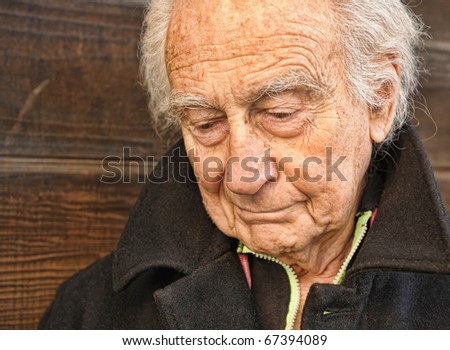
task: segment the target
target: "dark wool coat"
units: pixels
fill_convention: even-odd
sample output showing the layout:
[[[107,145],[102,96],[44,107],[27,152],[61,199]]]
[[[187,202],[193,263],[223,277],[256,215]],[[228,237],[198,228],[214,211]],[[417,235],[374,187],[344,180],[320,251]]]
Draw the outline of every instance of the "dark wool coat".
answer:
[[[197,185],[187,179],[194,178],[183,147],[180,142],[171,152],[171,162],[162,161],[141,194],[127,224],[116,251],[76,275],[60,286],[55,299],[43,317],[39,328],[53,329],[234,329],[284,328],[289,296],[288,280],[282,268],[276,264],[254,258],[250,260],[253,286],[249,289],[236,252],[237,241],[222,234],[211,221],[204,209]],[[317,284],[312,286],[306,300],[301,325],[303,329],[450,329],[449,226],[445,210],[439,195],[430,165],[415,131],[408,128],[391,151],[393,167],[381,171],[385,178],[376,218],[350,265],[345,280],[341,285]]]

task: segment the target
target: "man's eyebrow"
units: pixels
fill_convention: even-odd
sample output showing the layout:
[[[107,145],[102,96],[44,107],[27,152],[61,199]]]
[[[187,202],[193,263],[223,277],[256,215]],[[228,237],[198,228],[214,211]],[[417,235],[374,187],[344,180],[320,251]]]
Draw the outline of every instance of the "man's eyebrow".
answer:
[[[330,88],[318,79],[311,77],[303,72],[292,71],[284,76],[273,79],[266,84],[252,92],[250,88],[245,92],[239,94],[238,99],[244,102],[253,103],[264,97],[271,96],[275,96],[289,90],[303,90],[308,92],[312,92],[315,98],[324,98],[330,95]],[[201,95],[192,93],[183,92],[172,90],[169,97],[169,104],[171,113],[180,117],[185,109],[221,109],[214,102]]]
[[[176,111],[180,111],[184,109],[211,108],[217,108],[213,102],[201,95],[196,94],[192,93],[181,92],[173,90],[170,95],[169,99],[169,103],[171,110]]]
[[[330,87],[318,79],[301,72],[292,71],[287,74],[273,79],[266,84],[254,91],[241,94],[241,99],[247,102],[253,103],[267,96],[276,96],[284,92],[292,90],[302,90],[313,93],[314,98],[324,98],[331,95]]]

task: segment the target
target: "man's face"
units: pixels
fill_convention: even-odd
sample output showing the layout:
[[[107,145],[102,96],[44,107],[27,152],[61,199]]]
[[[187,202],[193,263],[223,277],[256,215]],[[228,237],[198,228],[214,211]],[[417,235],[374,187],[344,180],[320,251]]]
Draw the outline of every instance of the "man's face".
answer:
[[[183,114],[182,130],[186,147],[197,178],[205,207],[214,222],[226,235],[238,238],[252,250],[274,256],[289,264],[314,253],[314,249],[323,249],[345,243],[352,233],[355,215],[364,184],[364,175],[371,158],[370,121],[368,107],[351,102],[335,50],[337,44],[331,24],[330,10],[325,1],[197,1],[176,3],[168,34],[167,53],[167,67],[172,88],[177,96],[174,101],[176,109]]]

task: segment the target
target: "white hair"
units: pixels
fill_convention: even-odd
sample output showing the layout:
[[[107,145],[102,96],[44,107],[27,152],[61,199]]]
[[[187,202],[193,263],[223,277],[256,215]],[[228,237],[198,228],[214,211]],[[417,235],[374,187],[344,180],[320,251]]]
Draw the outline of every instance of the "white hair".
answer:
[[[387,101],[385,94],[379,92],[385,87],[398,87],[398,98],[396,102],[394,122],[391,131],[384,143],[391,142],[397,132],[411,117],[414,103],[413,99],[417,89],[421,65],[418,50],[422,49],[425,37],[423,23],[402,0],[329,0],[333,11],[332,15],[337,32],[337,43],[349,90],[350,96],[359,101],[364,101],[373,111],[382,108]],[[170,100],[171,90],[165,63],[166,37],[175,0],[151,0],[145,16],[140,46],[140,60],[141,76],[149,94],[149,107],[155,130],[161,135],[173,135],[179,128],[179,119],[170,113]],[[398,75],[386,69],[386,65],[394,64],[399,67],[400,80],[398,83]]]
[[[401,128],[413,115],[414,97],[417,91],[422,65],[419,53],[424,47],[424,43],[426,36],[423,22],[412,11],[409,6],[403,4],[401,0],[334,0],[335,22],[340,36],[339,43],[342,51],[343,67],[346,72],[347,83],[352,96],[360,101],[364,101],[373,110],[381,109],[389,100],[389,96],[383,95],[383,88],[398,86],[398,96],[395,106],[393,125],[389,134],[382,144],[389,144]],[[393,64],[397,65],[400,72],[400,82],[397,74],[390,69],[384,69]]]

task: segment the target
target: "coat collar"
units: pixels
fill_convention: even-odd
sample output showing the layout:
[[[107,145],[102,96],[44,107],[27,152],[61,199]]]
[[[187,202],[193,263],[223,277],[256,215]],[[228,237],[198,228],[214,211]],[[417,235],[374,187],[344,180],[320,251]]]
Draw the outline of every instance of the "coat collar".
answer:
[[[399,139],[388,151],[386,158],[388,165],[379,171],[385,172],[386,178],[376,217],[347,275],[370,269],[396,269],[406,271],[439,272],[448,273],[450,268],[450,234],[447,214],[439,193],[432,169],[423,146],[415,129],[407,126],[403,131]]]
[[[166,268],[175,270],[185,275],[192,273],[199,267],[219,257],[229,251],[235,249],[237,242],[222,234],[213,223],[204,209],[192,169],[189,164],[183,142],[179,141],[161,160],[155,169],[140,195],[127,223],[116,250],[113,256],[113,290],[119,290],[126,286],[136,275],[153,268]]]
[[[160,162],[140,196],[132,212],[113,258],[113,289],[118,290],[124,287],[135,277],[142,272],[153,268],[169,268],[186,275],[234,250],[237,242],[223,235],[213,223],[205,211],[192,169],[189,164],[183,144],[181,140]],[[397,143],[390,151],[394,165],[386,177],[385,187],[380,202],[377,217],[346,276],[366,269],[379,268],[394,268],[435,272],[449,271],[449,230],[446,212],[439,195],[430,164],[417,134],[413,128],[407,127]]]
[[[230,251],[218,258],[206,264],[191,274],[182,278],[155,292],[154,297],[160,312],[166,322],[169,329],[260,329],[253,292],[248,287],[241,266],[234,251]]]

